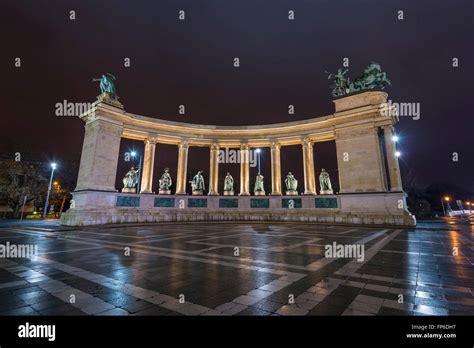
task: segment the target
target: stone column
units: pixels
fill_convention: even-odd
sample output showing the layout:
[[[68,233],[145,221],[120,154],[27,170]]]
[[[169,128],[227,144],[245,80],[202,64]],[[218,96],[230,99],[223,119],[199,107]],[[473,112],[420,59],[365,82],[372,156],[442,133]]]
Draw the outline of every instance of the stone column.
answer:
[[[187,141],[182,141],[178,146],[179,151],[178,152],[178,164],[176,184],[176,195],[186,195],[186,187],[187,165],[188,151],[189,145]]]
[[[75,191],[84,191],[88,190],[105,191],[116,191],[115,184],[121,137],[123,125],[115,121],[95,118],[92,115],[89,119],[83,118],[86,121],[84,138],[77,184]]]
[[[219,161],[219,145],[215,143],[210,146],[210,159],[209,182],[209,191],[208,195],[219,195],[218,190],[218,183]]]
[[[140,193],[152,193],[153,174],[156,143],[156,138],[147,138],[145,141],[144,155],[143,162],[142,176],[141,187]]]
[[[240,159],[241,163],[240,172],[240,191],[239,195],[241,196],[245,196],[250,195],[249,184],[249,173],[250,169],[249,166],[250,162],[249,149],[249,145],[247,144],[241,144],[240,151]]]
[[[272,142],[271,147],[271,166],[272,186],[272,190],[271,195],[282,195],[281,188],[281,170],[280,155],[280,151],[281,145],[276,142]]]
[[[403,191],[401,178],[398,159],[395,154],[396,152],[396,144],[393,139],[393,137],[395,134],[393,126],[383,126],[384,132],[384,140],[386,149],[388,172],[390,183],[390,191],[394,191],[398,192]]]
[[[316,195],[315,184],[314,161],[313,152],[313,143],[309,138],[305,138],[302,143],[303,153],[304,177],[305,190],[304,193],[306,195]]]

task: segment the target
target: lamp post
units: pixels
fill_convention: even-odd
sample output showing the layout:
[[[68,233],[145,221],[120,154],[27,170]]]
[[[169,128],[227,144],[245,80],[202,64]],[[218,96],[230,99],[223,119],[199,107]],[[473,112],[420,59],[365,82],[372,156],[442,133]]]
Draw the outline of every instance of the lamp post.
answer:
[[[260,154],[261,150],[259,149],[260,148],[256,149],[257,156],[258,166],[258,174],[262,173],[260,171],[261,166],[260,168]]]
[[[43,217],[43,219],[46,219],[46,216],[48,208],[49,198],[52,185],[53,176],[54,174],[54,170],[55,170],[57,165],[54,162],[50,164],[52,169],[51,172],[50,180],[49,182],[47,194],[44,206]]]
[[[141,185],[141,171],[142,161],[142,157],[140,154],[139,158],[138,175],[137,192],[138,193],[140,193]],[[132,151],[131,154],[132,157],[136,157],[137,155],[138,154],[134,151]]]
[[[466,202],[466,204],[469,208],[469,214],[471,214],[471,202],[467,201],[469,202]]]
[[[447,196],[445,196],[444,199],[444,201],[446,201],[447,206],[445,211],[443,200],[443,198],[441,201],[443,209],[444,216],[447,216],[447,214],[449,211],[449,202],[450,198]]]

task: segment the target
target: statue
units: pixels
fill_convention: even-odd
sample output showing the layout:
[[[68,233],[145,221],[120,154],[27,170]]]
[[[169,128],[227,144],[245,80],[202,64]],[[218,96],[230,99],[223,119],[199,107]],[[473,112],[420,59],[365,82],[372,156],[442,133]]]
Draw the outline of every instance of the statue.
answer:
[[[363,75],[357,78],[351,83],[349,85],[349,93],[362,90],[373,89],[384,89],[387,85],[391,85],[391,81],[386,77],[386,73],[381,71],[381,67],[378,63],[372,62],[364,71]]]
[[[287,189],[286,194],[287,195],[297,195],[297,188],[298,182],[297,180],[291,172],[290,171],[286,177],[285,182],[285,184]]]
[[[328,79],[334,79],[334,83],[331,85],[333,97],[340,97],[355,92],[372,89],[383,89],[387,86],[391,85],[391,81],[387,78],[386,73],[382,71],[381,66],[377,63],[373,62],[367,66],[363,74],[351,82],[349,77],[345,79],[344,75],[347,73],[348,69],[343,71],[340,67],[337,73],[333,74],[326,72],[328,75]]]
[[[170,175],[169,172],[169,168],[165,168],[164,172],[159,180],[159,194],[167,195],[171,194],[171,192],[170,188],[172,184],[172,180]]]
[[[224,195],[234,195],[233,187],[234,183],[234,180],[230,173],[227,173],[225,178],[224,181]]]
[[[264,178],[259,172],[256,178],[254,189],[254,194],[257,195],[265,195],[264,184]]]
[[[347,79],[343,76],[348,72],[348,69],[344,70],[343,72],[341,68],[339,68],[337,73],[336,74],[332,74],[328,72],[326,72],[328,75],[328,79],[334,79],[334,81],[332,85],[331,84],[332,91],[332,95],[333,97],[337,97],[342,96],[349,93],[348,86],[348,80],[350,79],[345,80]]]
[[[112,74],[108,73],[102,75],[100,79],[95,78],[91,81],[100,81],[100,89],[102,94],[106,94],[112,98],[113,99],[118,99],[114,82],[117,79]]]
[[[320,185],[320,193],[321,195],[328,194],[333,194],[333,191],[329,175],[329,173],[323,168],[319,177]]]
[[[202,175],[202,171],[198,171],[198,173],[194,176],[192,181],[190,181],[192,188],[192,195],[203,195],[203,191],[205,190],[205,186],[204,179]]]
[[[124,187],[122,188],[122,192],[127,193],[136,193],[136,187],[138,183],[138,176],[139,170],[135,170],[135,167],[130,167],[132,168],[128,171],[123,179],[123,183]]]

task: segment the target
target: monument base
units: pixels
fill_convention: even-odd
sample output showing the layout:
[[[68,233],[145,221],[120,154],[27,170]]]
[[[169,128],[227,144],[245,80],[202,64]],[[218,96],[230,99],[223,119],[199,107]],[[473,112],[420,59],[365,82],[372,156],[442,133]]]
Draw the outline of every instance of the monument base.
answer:
[[[136,188],[122,188],[121,192],[124,193],[136,193]]]
[[[203,195],[203,191],[198,190],[194,190],[193,192],[192,190],[192,195],[195,196],[201,196]]]
[[[298,195],[298,192],[295,190],[288,190],[287,192],[286,190],[286,195],[293,196]]]
[[[332,195],[334,194],[332,189],[330,190],[322,190],[320,191],[320,195]]]
[[[61,215],[61,225],[75,226],[126,223],[219,221],[226,222],[293,222],[355,225],[388,226],[412,228],[416,225],[416,218],[406,209],[405,196],[403,192],[359,193],[317,196],[292,195],[293,207],[289,208],[287,196],[268,196],[264,197],[248,196],[227,197],[223,196],[204,196],[200,197],[172,195],[165,197],[154,194],[133,194],[98,191],[79,191],[72,194],[76,206]]]
[[[234,196],[234,191],[224,191],[224,196]]]
[[[161,195],[171,195],[171,190],[161,190],[160,188],[159,193]]]
[[[265,192],[266,191],[255,191],[254,194],[256,196],[264,196],[266,195]]]

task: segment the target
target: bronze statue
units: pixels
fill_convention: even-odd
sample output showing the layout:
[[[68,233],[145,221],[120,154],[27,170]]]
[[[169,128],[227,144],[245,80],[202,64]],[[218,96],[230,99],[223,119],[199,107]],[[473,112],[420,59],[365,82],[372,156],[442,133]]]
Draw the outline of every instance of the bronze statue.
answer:
[[[117,79],[113,75],[109,73],[105,73],[99,79],[95,78],[91,81],[100,81],[100,87],[101,93],[105,93],[109,95],[112,99],[117,99],[116,88],[114,82]]]
[[[333,74],[326,72],[328,75],[328,79],[333,79],[334,81],[331,86],[332,90],[332,96],[337,97],[343,96],[357,91],[373,89],[383,89],[387,86],[391,85],[391,81],[387,78],[386,73],[382,71],[381,66],[377,63],[373,62],[367,66],[363,74],[355,79],[351,82],[349,77],[345,78],[345,74],[349,71],[347,69],[343,71],[340,67],[337,73]]]

